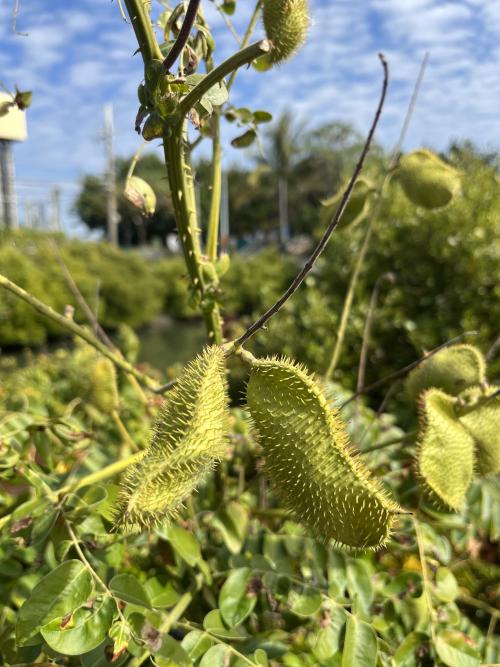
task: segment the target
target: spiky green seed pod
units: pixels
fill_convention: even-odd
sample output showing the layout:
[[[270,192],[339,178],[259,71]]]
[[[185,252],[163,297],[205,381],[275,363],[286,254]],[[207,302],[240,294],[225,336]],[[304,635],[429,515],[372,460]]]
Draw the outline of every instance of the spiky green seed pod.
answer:
[[[383,490],[351,448],[344,424],[336,411],[331,408],[319,386],[303,367],[287,359],[270,358],[253,363],[247,390],[247,399],[257,437],[264,451],[265,467],[277,495],[287,508],[318,536],[326,540],[333,540],[339,545],[357,549],[381,547],[388,538],[396,514],[400,513],[400,508],[386,496]]]
[[[457,407],[457,413],[459,422],[474,439],[476,460],[476,470],[480,476],[500,473],[500,395],[494,396],[499,387],[491,386],[484,390],[480,387],[470,389],[459,397],[461,403]]]
[[[475,346],[464,344],[459,344],[444,348],[419,364],[409,375],[406,381],[406,390],[411,400],[417,400],[422,392],[431,388],[437,388],[450,395],[456,396],[467,388],[484,382],[486,365],[484,358],[480,351]]]
[[[370,195],[375,191],[375,187],[372,181],[364,177],[359,177],[354,186],[352,194],[340,220],[339,227],[347,226],[351,224],[356,225],[365,217],[368,211],[370,203]],[[331,197],[321,202],[323,208],[321,217],[323,223],[327,224],[335,213],[342,199],[345,188],[343,188]]]
[[[418,472],[431,498],[437,499],[454,510],[459,510],[464,503],[465,495],[473,477],[474,459],[474,440],[458,421],[455,410],[457,399],[437,389],[430,389],[422,395],[420,402],[420,424],[417,453]]]
[[[459,172],[443,161],[431,151],[424,149],[420,149],[401,158],[396,175],[408,199],[418,206],[431,209],[447,206],[461,190],[461,176]]]
[[[154,430],[151,441],[141,460],[127,470],[123,480],[116,513],[116,524],[127,532],[134,532],[173,520],[183,506],[183,502],[202,481],[208,471],[224,456],[229,428],[228,400],[225,373],[224,354],[220,347],[215,346],[208,348],[187,366],[174,389],[169,392]]]
[[[288,59],[302,46],[305,41],[310,23],[308,0],[264,0],[263,7],[263,21],[267,38],[272,41],[273,47],[268,57],[270,62],[274,64]]]
[[[124,192],[125,197],[137,208],[139,209],[144,216],[149,217],[154,214],[156,207],[156,196],[152,187],[144,179],[134,176],[132,176],[127,180]]]
[[[108,359],[103,357],[98,359],[91,368],[91,401],[95,407],[105,414],[110,414],[119,408],[119,398],[116,379],[116,371],[112,362]]]

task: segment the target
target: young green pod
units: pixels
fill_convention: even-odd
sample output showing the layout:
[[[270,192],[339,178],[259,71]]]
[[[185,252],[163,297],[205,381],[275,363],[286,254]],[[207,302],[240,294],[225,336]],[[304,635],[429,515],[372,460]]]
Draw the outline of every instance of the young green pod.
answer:
[[[114,364],[107,358],[103,357],[98,359],[93,365],[91,371],[91,390],[90,395],[92,404],[105,414],[110,414],[119,408],[119,397],[117,387],[116,372]]]
[[[215,346],[208,348],[186,367],[173,390],[169,392],[155,427],[151,441],[140,461],[129,468],[123,479],[116,512],[116,524],[127,532],[134,532],[173,520],[183,506],[183,502],[201,482],[209,470],[224,456],[229,428],[228,402],[225,374],[224,353],[220,347]]]
[[[476,470],[480,476],[500,473],[500,395],[494,395],[500,387],[490,386],[485,390],[481,387],[471,388],[459,396],[459,402],[457,409],[458,421],[474,440],[476,461]]]
[[[458,421],[456,411],[457,399],[438,389],[429,389],[420,398],[420,428],[418,440],[417,459],[418,472],[429,495],[455,510],[460,510],[465,500],[465,495],[473,478],[474,460],[474,439]]]
[[[272,42],[273,47],[269,55],[264,57],[274,64],[289,59],[305,42],[310,23],[308,0],[263,0],[263,19],[266,36]]]
[[[431,151],[424,149],[420,149],[402,157],[399,163],[396,174],[405,194],[411,202],[424,208],[433,209],[443,207],[449,204],[460,191],[461,187],[461,177],[460,173],[441,159]]]
[[[156,196],[152,187],[143,179],[136,176],[131,176],[127,181],[125,186],[124,195],[135,207],[139,209],[144,216],[149,217],[154,214],[156,207]]]
[[[373,182],[369,179],[362,176],[357,179],[353,191],[339,223],[339,227],[347,226],[351,224],[356,225],[365,217],[368,211],[370,203],[370,195],[376,190]],[[321,215],[322,221],[325,225],[331,220],[341,202],[344,192],[344,187],[338,193],[320,202],[323,208]]]
[[[287,359],[270,358],[253,362],[247,390],[247,399],[257,438],[264,451],[265,467],[276,493],[285,506],[318,536],[326,540],[333,540],[339,545],[357,549],[381,547],[388,538],[396,515],[401,512],[400,508],[386,496],[385,492],[350,446],[344,423],[337,412],[330,407],[320,387],[303,367]]]
[[[405,383],[408,396],[413,400],[417,400],[422,392],[431,388],[437,388],[450,395],[456,396],[469,387],[483,383],[485,379],[485,372],[486,366],[484,358],[480,351],[475,346],[464,344],[457,344],[442,349],[421,362],[408,376]]]

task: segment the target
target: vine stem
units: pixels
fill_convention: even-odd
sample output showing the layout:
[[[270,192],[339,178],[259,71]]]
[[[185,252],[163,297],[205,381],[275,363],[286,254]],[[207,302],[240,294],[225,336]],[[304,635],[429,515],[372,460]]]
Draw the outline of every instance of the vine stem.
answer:
[[[361,389],[355,393],[343,403],[340,407],[341,410],[352,401],[362,395],[377,389],[387,383],[398,379],[404,376],[423,362],[433,356],[440,351],[462,340],[467,337],[478,335],[478,331],[467,331],[439,345],[415,361],[400,369]]]
[[[339,206],[323,236],[311,255],[289,287],[270,309],[251,325],[243,335],[234,341],[233,345],[237,347],[241,346],[266,325],[269,320],[279,311],[300,286],[312,269],[316,261],[326,246],[333,232],[337,226],[348,203],[357,179],[362,169],[373,139],[382,111],[386,96],[389,76],[387,62],[383,54],[378,54],[383,68],[383,83],[380,97],[373,121],[361,154]]]
[[[423,587],[429,614],[430,627],[432,640],[435,642],[434,615],[434,611],[432,603],[432,596],[431,592],[424,546],[419,521],[414,517],[412,517],[414,525],[417,544],[422,571]]]
[[[255,28],[259,15],[263,2],[263,0],[257,0],[257,2],[250,20],[246,31],[241,42],[240,49],[244,49],[247,45]],[[234,70],[231,74],[227,84],[228,91],[231,89],[234,83],[238,70]]]
[[[70,522],[64,517],[64,521],[74,547],[81,561],[92,577],[105,593],[108,596],[112,598],[116,606],[118,615],[121,621],[128,626],[128,624],[120,608],[119,602],[112,593],[108,587],[93,568],[89,562],[80,546],[78,538],[74,531]]]
[[[380,188],[378,201],[366,231],[365,237],[357,258],[354,270],[351,277],[340,320],[336,341],[330,362],[324,378],[326,382],[333,376],[339,361],[350,315],[357,283],[370,245],[375,225],[378,219],[383,204],[385,191],[389,183],[394,168],[396,164],[415,108],[418,95],[430,54],[426,53],[423,58],[408,108],[399,137],[390,159]]]
[[[163,65],[166,73],[169,73],[170,69],[177,59],[186,45],[195,22],[198,9],[200,4],[200,0],[190,0],[188,7],[186,11],[185,17],[178,35],[171,49],[163,62]]]
[[[80,489],[86,486],[91,486],[105,480],[115,476],[124,470],[129,466],[137,462],[142,456],[142,452],[138,452],[123,459],[115,462],[99,470],[71,483],[67,484],[60,489],[51,494],[53,496],[55,492],[60,497],[66,494],[75,492]],[[12,516],[12,512],[0,518],[0,530],[4,528],[10,521]]]
[[[149,389],[153,391],[157,391],[158,387],[155,381],[149,376],[141,372],[126,360],[113,352],[104,344],[85,329],[77,324],[71,319],[57,312],[49,306],[42,302],[19,286],[4,276],[0,274],[0,286],[9,291],[30,305],[39,312],[75,335],[80,337],[115,364],[120,369],[136,378],[140,382]]]
[[[272,47],[271,43],[268,39],[264,39],[249,46],[235,53],[212,70],[182,99],[179,105],[179,113],[183,118],[192,109],[208,90],[222,81],[227,76],[235,71],[242,66],[249,64],[258,57],[270,52]]]
[[[129,451],[136,452],[138,451],[136,443],[134,442],[124,424],[117,410],[113,410],[111,414],[113,420],[122,438],[123,442],[126,447],[121,453],[123,455],[127,455]]]
[[[221,196],[222,182],[222,150],[220,136],[220,113],[216,110],[213,117],[212,162],[212,182],[211,203],[208,224],[206,252],[209,261],[213,263],[217,260],[217,252],[220,217]]]
[[[412,440],[417,435],[417,431],[410,431],[402,436],[390,440],[386,442],[376,444],[367,448],[360,450],[360,453],[363,454],[369,453],[383,449],[393,445],[405,443]]]

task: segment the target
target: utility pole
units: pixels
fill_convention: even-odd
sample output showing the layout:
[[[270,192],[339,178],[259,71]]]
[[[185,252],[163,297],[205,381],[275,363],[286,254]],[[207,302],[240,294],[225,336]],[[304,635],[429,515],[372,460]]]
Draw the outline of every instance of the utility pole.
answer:
[[[59,186],[54,186],[51,192],[51,225],[52,231],[58,232],[62,232],[61,225],[61,191]]]
[[[6,139],[0,139],[0,172],[2,188],[1,192],[2,206],[2,214],[4,225],[8,228],[14,229],[18,226],[16,193],[15,184],[15,176],[12,146],[13,141]]]
[[[118,232],[119,216],[117,208],[116,187],[116,177],[113,144],[113,135],[114,131],[113,122],[113,106],[109,104],[104,106],[104,132],[107,164],[106,175],[107,211],[107,237],[109,242],[113,245],[118,245]]]

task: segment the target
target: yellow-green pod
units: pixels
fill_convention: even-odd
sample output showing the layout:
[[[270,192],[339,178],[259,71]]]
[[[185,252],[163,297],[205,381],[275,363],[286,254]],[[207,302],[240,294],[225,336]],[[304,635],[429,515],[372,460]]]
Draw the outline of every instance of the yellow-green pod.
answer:
[[[455,510],[460,510],[464,502],[466,493],[472,480],[474,468],[474,440],[458,420],[456,412],[457,399],[437,389],[430,389],[422,395],[420,405],[420,426],[418,439],[417,460],[418,472],[430,497]]]
[[[400,161],[395,175],[408,199],[416,205],[424,208],[433,209],[446,206],[459,194],[461,187],[461,173],[446,163],[431,151],[426,149],[420,149],[402,157]]]
[[[264,56],[265,59],[274,64],[288,59],[302,46],[306,39],[310,23],[309,12],[309,0],[263,0],[263,19],[266,36],[272,43],[273,47],[268,56]]]
[[[117,383],[115,365],[108,359],[103,357],[98,359],[93,365],[91,371],[91,402],[103,413],[110,414],[119,408],[119,397],[117,387]]]
[[[450,395],[456,396],[467,388],[484,382],[486,366],[484,358],[480,351],[475,346],[464,344],[458,344],[444,348],[421,362],[408,376],[405,384],[408,395],[412,400],[417,400],[422,392],[431,388],[437,388]]]
[[[339,222],[339,227],[347,226],[352,224],[356,225],[365,217],[368,212],[370,204],[370,195],[375,191],[375,187],[373,183],[370,179],[363,177],[359,177],[356,182],[353,189],[352,194]],[[326,224],[331,220],[341,202],[344,193],[345,187],[333,196],[321,202],[323,209],[321,215],[322,222]]]
[[[500,469],[500,395],[495,395],[500,387],[490,386],[485,389],[479,387],[470,389],[459,396],[460,403],[457,408],[459,422],[473,438],[475,446],[476,470],[480,476],[499,473]]]
[[[372,476],[360,457],[353,451],[343,423],[337,411],[332,409],[319,386],[305,368],[288,359],[270,358],[253,362],[247,390],[247,399],[257,438],[263,448],[266,471],[281,502],[317,536],[325,540],[333,540],[339,545],[355,549],[377,548],[383,545],[391,532],[395,516],[402,512],[397,504],[389,499],[379,483]]]
[[[137,208],[141,211],[142,214],[148,217],[154,214],[156,207],[156,196],[152,187],[143,179],[132,175],[127,181],[124,192],[125,197]]]
[[[208,348],[185,368],[174,389],[169,392],[154,429],[153,436],[141,460],[127,470],[123,480],[116,513],[116,524],[127,532],[134,532],[173,520],[183,506],[184,501],[202,481],[208,472],[225,454],[229,429],[229,419],[224,354],[220,347],[214,346]]]

